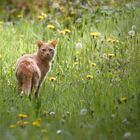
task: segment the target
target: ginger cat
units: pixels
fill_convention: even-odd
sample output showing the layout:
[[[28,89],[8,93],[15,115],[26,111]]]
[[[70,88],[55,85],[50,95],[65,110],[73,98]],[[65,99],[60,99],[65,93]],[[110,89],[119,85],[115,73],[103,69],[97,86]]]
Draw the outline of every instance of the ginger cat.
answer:
[[[55,55],[57,42],[58,41],[54,40],[49,43],[46,43],[42,41],[38,41],[37,43],[38,47],[38,51],[36,54],[26,55],[25,55],[18,59],[16,66],[16,77],[19,91],[23,91],[24,94],[30,97],[32,96],[29,96],[33,88],[35,91],[35,97],[38,97],[39,95],[39,91],[41,84],[44,79],[46,74],[50,71],[51,67],[51,62],[53,59]]]

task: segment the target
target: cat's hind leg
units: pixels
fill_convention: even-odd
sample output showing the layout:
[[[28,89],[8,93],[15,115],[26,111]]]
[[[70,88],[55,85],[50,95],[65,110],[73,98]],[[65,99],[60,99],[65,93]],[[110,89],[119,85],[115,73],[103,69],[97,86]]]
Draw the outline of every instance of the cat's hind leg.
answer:
[[[39,97],[39,93],[40,85],[40,77],[41,77],[39,72],[34,72],[33,79],[32,83],[35,94],[35,97]]]

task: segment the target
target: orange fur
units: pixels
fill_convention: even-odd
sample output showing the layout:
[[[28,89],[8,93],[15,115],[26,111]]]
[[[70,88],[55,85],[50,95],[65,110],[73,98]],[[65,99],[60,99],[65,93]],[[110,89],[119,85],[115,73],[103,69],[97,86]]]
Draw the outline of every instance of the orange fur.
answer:
[[[51,67],[51,62],[55,54],[55,48],[57,44],[57,42],[58,41],[54,40],[49,43],[45,43],[42,41],[38,41],[37,43],[38,47],[38,51],[36,54],[26,55],[25,55],[18,59],[16,66],[16,77],[19,91],[23,91],[25,95],[29,96],[33,88],[35,91],[35,96],[37,97],[39,96],[39,92],[40,86],[46,74],[50,71]]]

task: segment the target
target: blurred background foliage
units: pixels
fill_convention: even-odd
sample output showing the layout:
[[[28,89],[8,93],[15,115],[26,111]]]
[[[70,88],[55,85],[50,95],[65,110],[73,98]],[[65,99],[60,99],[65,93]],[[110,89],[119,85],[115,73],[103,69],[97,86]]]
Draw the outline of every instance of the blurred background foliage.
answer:
[[[78,22],[80,22],[81,19],[80,19],[85,12],[90,12],[93,17],[99,10],[100,12],[100,14],[110,14],[111,10],[110,9],[114,7],[118,7],[126,4],[126,2],[128,7],[129,7],[129,3],[136,1],[134,0],[0,0],[0,19],[3,20],[9,21],[14,20],[19,17],[22,13],[22,16],[30,18],[35,18],[33,17],[42,13],[42,12],[47,14],[48,18],[53,18],[53,17],[57,18],[61,18],[65,21],[70,21],[70,20]]]

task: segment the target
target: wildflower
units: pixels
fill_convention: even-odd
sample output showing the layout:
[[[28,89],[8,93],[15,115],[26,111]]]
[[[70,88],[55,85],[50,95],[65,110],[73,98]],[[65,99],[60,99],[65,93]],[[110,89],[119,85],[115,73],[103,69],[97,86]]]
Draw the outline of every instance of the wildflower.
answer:
[[[125,132],[123,137],[125,138],[123,139],[129,139],[131,136],[132,135],[131,132]]]
[[[16,126],[17,125],[13,124],[8,127],[12,128],[16,128]]]
[[[53,2],[52,7],[54,9],[59,9],[59,5],[60,6],[58,2]]]
[[[24,121],[23,124],[24,125],[28,125],[30,123],[28,121]]]
[[[65,35],[65,30],[64,32],[63,30],[59,32],[60,34]]]
[[[56,81],[57,78],[55,77],[50,77],[49,80],[52,81]]]
[[[116,118],[114,117],[117,115],[113,114],[111,116],[112,118]]]
[[[132,25],[131,29],[134,31],[136,31],[136,25]]]
[[[61,119],[60,122],[62,124],[66,123],[65,122],[65,119]]]
[[[46,133],[48,131],[45,129],[41,129],[41,133]]]
[[[20,14],[16,16],[19,18],[23,18],[23,16],[24,15]]]
[[[24,91],[21,91],[20,96],[23,96],[24,95]]]
[[[84,109],[84,108],[80,110],[80,114],[82,115],[86,115],[87,113],[87,109]]]
[[[60,129],[56,131],[56,134],[61,134],[62,133],[62,129],[61,131]]]
[[[96,63],[91,63],[91,66],[95,67],[96,65]]]
[[[123,124],[128,125],[129,123],[130,122],[126,119],[125,118],[122,122]]]
[[[94,38],[100,37],[102,35],[98,32],[93,32],[89,34]]]
[[[70,112],[68,111],[67,110],[66,115],[70,115]]]
[[[108,59],[107,54],[105,52],[102,56],[103,59]]]
[[[66,33],[69,33],[72,32],[68,29],[67,29],[62,30]]]
[[[55,29],[55,26],[51,24],[50,24],[46,27],[50,29]]]
[[[91,75],[87,75],[86,78],[90,80],[91,79],[93,79],[93,76]]]
[[[119,43],[119,40],[115,39],[108,38],[107,41],[107,42],[114,43]]]
[[[47,14],[42,12],[41,15],[42,16],[45,18],[47,17]]]
[[[41,119],[39,118],[40,119],[36,119],[36,120],[32,122],[32,125],[36,127],[40,127],[41,123]]]
[[[76,42],[75,48],[78,49],[82,49],[83,45],[82,47],[82,43],[78,42],[77,44]]]
[[[109,58],[113,58],[114,56],[114,54],[109,53],[108,56]]]
[[[54,116],[55,114],[55,112],[50,112],[49,115]]]
[[[135,36],[135,32],[136,31],[132,30],[128,32],[129,36],[134,37]]]
[[[75,64],[73,65],[78,65],[80,63],[77,61],[73,63]]]
[[[18,114],[18,117],[22,119],[27,118],[29,116],[25,114],[20,114],[22,113]]]
[[[65,29],[63,30],[62,30],[59,32],[60,34],[65,35],[66,33],[70,33],[71,31],[69,29]]]
[[[125,96],[121,98],[120,101],[123,102],[127,102],[127,97]]]
[[[65,7],[63,6],[61,6],[59,7],[62,12],[65,12]]]
[[[43,20],[45,18],[43,16],[39,15],[38,18],[39,20]]]

